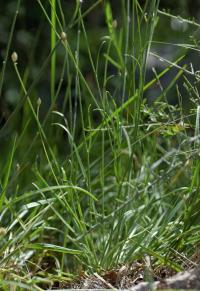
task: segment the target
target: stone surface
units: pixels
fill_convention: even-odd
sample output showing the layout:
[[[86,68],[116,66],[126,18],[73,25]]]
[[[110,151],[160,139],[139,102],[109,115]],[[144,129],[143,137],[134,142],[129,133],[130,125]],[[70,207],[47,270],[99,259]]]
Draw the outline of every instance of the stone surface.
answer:
[[[158,281],[153,283],[147,283],[143,282],[138,284],[137,286],[134,286],[129,290],[134,291],[143,291],[161,289],[169,288],[178,289],[200,289],[200,267],[197,267],[197,268],[187,271],[179,273],[172,277],[162,281]]]

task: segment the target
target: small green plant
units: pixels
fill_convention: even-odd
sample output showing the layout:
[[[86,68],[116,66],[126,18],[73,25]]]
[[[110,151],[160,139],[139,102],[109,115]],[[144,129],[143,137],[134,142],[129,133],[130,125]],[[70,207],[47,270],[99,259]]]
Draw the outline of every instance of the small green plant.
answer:
[[[121,14],[116,17],[110,1],[94,1],[91,7],[81,1],[74,1],[73,12],[70,18],[66,19],[63,1],[37,1],[45,31],[48,35],[45,51],[46,55],[36,75],[32,78],[32,69],[35,57],[43,45],[40,41],[36,43],[24,72],[21,51],[11,52],[11,45],[14,40],[16,22],[22,1],[17,1],[4,62],[1,73],[0,88],[1,93],[5,80],[5,74],[11,61],[18,85],[19,100],[0,132],[2,151],[0,182],[0,260],[1,286],[7,290],[7,286],[14,286],[15,290],[40,290],[53,287],[58,282],[70,282],[78,272],[94,273],[112,269],[122,264],[129,264],[148,255],[153,266],[164,265],[178,271],[190,264],[194,246],[199,243],[199,175],[200,171],[199,154],[199,117],[200,113],[198,89],[196,85],[199,81],[198,73],[189,70],[184,63],[185,55],[180,44],[180,50],[173,60],[168,61],[163,58],[165,65],[158,74],[154,69],[154,76],[147,82],[147,72],[150,54],[162,58],[151,51],[162,17],[175,18],[173,15],[160,11],[158,0],[147,0],[143,6],[136,0],[119,1]],[[101,32],[95,33],[91,37],[88,25],[88,17],[99,8],[103,14],[105,24]],[[185,110],[181,101],[183,97],[176,83],[181,77],[192,104],[190,111]],[[158,83],[161,94],[149,105],[146,94]],[[178,71],[164,90],[161,84],[161,79],[171,73],[174,67]],[[48,74],[48,89],[42,97],[39,89]],[[167,98],[171,93],[178,101],[177,105],[170,105]],[[93,49],[93,37],[97,39],[98,46]],[[184,20],[190,25],[197,27],[197,23]],[[198,46],[188,46],[187,50],[194,49],[198,50]],[[195,79],[194,83],[189,80],[188,75],[192,75]],[[11,60],[7,57],[12,53]],[[9,133],[10,137],[3,140]]]

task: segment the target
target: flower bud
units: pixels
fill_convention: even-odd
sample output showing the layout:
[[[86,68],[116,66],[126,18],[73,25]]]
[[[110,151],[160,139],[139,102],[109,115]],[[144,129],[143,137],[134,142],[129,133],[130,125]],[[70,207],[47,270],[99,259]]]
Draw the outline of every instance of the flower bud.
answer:
[[[117,20],[115,19],[114,21],[113,19],[112,26],[114,29],[117,28]]]
[[[42,102],[40,97],[39,99],[38,97],[37,102],[38,108],[40,106]]]
[[[6,231],[7,232],[5,228],[1,227],[0,228],[0,236],[2,236],[6,235]]]
[[[18,59],[18,56],[16,52],[13,52],[11,56],[11,58],[14,64],[15,63],[16,63]]]
[[[66,41],[67,39],[67,35],[63,30],[60,35],[60,37],[62,41]]]

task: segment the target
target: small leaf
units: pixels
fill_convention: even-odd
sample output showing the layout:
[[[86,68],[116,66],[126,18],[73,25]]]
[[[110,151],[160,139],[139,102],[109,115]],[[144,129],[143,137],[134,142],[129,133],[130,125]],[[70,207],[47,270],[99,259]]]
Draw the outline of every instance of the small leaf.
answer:
[[[42,250],[48,250],[61,253],[73,254],[75,255],[82,254],[82,251],[73,249],[71,249],[56,245],[45,243],[36,243],[34,244],[28,244],[25,246],[27,249]]]

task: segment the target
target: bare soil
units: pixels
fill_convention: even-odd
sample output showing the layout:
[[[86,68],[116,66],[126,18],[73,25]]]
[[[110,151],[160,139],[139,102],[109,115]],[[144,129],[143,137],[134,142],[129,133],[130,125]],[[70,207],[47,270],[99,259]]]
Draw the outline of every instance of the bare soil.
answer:
[[[180,273],[176,273],[172,269],[165,267],[159,267],[153,270],[146,268],[141,262],[137,262],[129,266],[122,266],[115,270],[112,270],[100,275],[96,273],[90,276],[85,275],[83,274],[73,282],[62,287],[62,288],[79,289],[128,289],[132,291],[146,291],[152,289],[154,290],[159,289],[166,289],[170,288],[175,289],[200,289],[200,267],[193,268]]]

